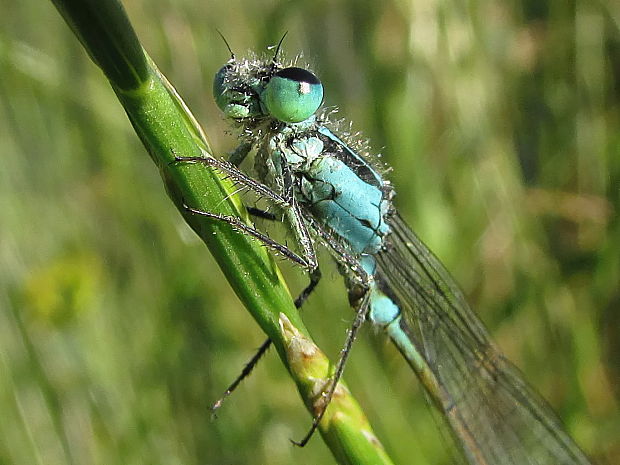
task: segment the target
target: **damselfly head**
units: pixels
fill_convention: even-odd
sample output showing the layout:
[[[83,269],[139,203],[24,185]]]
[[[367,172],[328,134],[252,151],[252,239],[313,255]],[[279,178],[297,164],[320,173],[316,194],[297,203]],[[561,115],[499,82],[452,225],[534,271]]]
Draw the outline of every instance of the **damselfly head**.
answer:
[[[319,79],[312,73],[305,69],[297,67],[288,67],[275,72],[267,82],[260,96],[263,105],[271,116],[281,121],[289,123],[296,123],[306,120],[317,111],[323,100],[323,86]]]
[[[319,79],[311,72],[306,69],[294,66],[284,67],[277,61],[278,51],[284,36],[278,45],[276,52],[271,60],[248,59],[237,60],[231,50],[231,59],[216,73],[213,85],[213,92],[216,103],[227,117],[240,121],[248,119],[272,118],[287,123],[297,123],[308,119],[317,111],[323,100],[323,87]]]

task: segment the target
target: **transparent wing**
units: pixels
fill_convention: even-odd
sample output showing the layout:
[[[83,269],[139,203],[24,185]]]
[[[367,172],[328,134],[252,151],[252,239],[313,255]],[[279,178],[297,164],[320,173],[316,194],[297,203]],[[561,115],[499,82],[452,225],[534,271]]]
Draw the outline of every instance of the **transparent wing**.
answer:
[[[402,316],[399,327],[390,332],[391,337],[410,364],[449,425],[457,442],[470,463],[490,465],[501,464],[586,464],[591,463],[564,430],[559,420],[547,404],[523,379],[518,369],[508,362],[490,340],[486,329],[468,306],[461,292],[441,263],[415,235],[397,213],[390,221],[393,233],[390,249],[378,255],[378,283],[401,306]]]

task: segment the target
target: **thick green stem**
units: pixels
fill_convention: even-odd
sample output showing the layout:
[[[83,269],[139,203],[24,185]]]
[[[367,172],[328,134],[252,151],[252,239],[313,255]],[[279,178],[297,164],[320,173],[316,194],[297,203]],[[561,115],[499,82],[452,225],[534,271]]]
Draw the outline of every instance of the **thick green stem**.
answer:
[[[229,225],[186,213],[183,204],[206,211],[245,218],[245,212],[237,196],[232,195],[233,186],[204,165],[176,163],[175,156],[211,156],[209,147],[201,129],[174,89],[144,52],[121,5],[116,0],[53,0],[57,8],[78,37],[90,56],[108,78],[135,130],[159,170],[169,195],[193,229],[208,246],[238,296],[273,342],[311,412],[316,402],[320,401],[320,390],[316,389],[317,383],[324,384],[331,371],[331,364],[312,342],[291,299],[289,292],[271,256],[254,240],[233,230]],[[391,463],[372,431],[358,405],[345,387],[341,385],[320,426],[321,434],[339,462],[349,464],[387,464]]]

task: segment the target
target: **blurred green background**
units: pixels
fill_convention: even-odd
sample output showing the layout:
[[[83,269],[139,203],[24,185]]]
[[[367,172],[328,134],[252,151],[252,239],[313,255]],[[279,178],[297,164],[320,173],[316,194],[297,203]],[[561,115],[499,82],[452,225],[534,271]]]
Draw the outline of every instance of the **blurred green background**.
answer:
[[[283,49],[291,56],[301,52],[325,84],[327,105],[336,105],[394,169],[389,175],[397,189],[396,203],[408,221],[451,270],[499,344],[563,418],[569,431],[598,464],[620,463],[620,221],[620,7],[617,2],[457,1],[176,1],[125,1],[125,6],[143,44],[204,125],[217,152],[234,149],[235,140],[211,99],[211,78],[229,55],[215,28],[220,29],[239,56],[249,49],[263,52],[289,30]],[[303,436],[311,421],[279,360],[272,352],[212,420],[208,409],[265,337],[232,293],[202,243],[191,232],[164,193],[158,173],[131,128],[110,87],[49,2],[0,0],[0,453],[0,464],[243,464],[334,463],[318,436],[302,451],[287,441]],[[451,461],[415,378],[383,336],[365,328],[344,374],[396,464],[437,464]],[[335,359],[352,316],[336,268],[326,264],[324,281],[307,306],[304,317],[322,347]],[[294,293],[304,284],[303,274],[282,263]]]

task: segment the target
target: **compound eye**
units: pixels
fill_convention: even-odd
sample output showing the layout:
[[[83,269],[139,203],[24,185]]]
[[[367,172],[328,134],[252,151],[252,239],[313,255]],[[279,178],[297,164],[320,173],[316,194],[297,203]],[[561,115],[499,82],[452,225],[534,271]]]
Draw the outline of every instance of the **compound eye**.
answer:
[[[230,101],[227,94],[228,90],[225,85],[225,81],[227,74],[232,70],[232,65],[226,64],[217,72],[214,78],[213,85],[213,95],[217,105],[224,112]]]
[[[303,121],[311,116],[316,112],[323,100],[323,87],[319,79],[312,73],[307,70],[296,67],[289,67],[279,71],[272,76],[261,95],[261,100],[271,116],[283,122],[294,123]]]
[[[214,98],[218,106],[224,113],[227,117],[239,120],[260,116],[262,116],[260,103],[257,92],[252,89],[250,85],[242,82],[239,77],[234,65],[229,62],[220,69],[216,74],[213,83],[213,92]],[[233,85],[236,81],[238,84]]]

